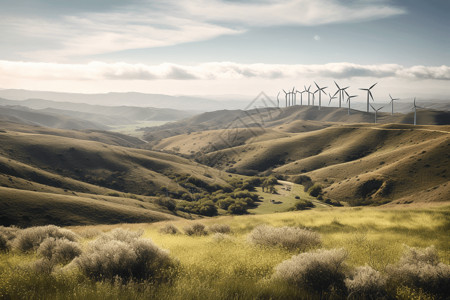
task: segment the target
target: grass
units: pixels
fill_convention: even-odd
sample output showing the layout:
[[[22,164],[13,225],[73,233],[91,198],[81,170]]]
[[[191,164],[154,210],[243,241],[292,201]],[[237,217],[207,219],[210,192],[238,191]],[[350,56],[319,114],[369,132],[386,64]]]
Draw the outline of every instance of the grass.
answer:
[[[231,227],[230,237],[219,241],[215,240],[212,235],[204,236],[169,235],[159,233],[160,228],[169,223],[181,229],[193,221],[181,220],[148,224],[122,224],[120,227],[136,231],[142,229],[144,238],[151,238],[156,245],[170,251],[170,256],[177,259],[180,265],[179,273],[173,282],[156,285],[149,283],[131,283],[124,285],[116,283],[96,283],[77,272],[57,273],[46,275],[25,271],[27,265],[35,259],[35,254],[25,255],[13,252],[0,255],[0,298],[19,298],[74,299],[140,299],[147,298],[170,299],[284,299],[305,298],[304,291],[289,285],[271,280],[275,267],[283,261],[289,259],[298,252],[276,247],[253,246],[247,242],[247,235],[257,226],[261,224],[276,226],[297,226],[310,228],[321,235],[324,249],[344,248],[348,253],[347,264],[352,268],[367,265],[383,273],[387,265],[397,263],[406,245],[413,247],[427,247],[434,244],[443,263],[450,264],[450,243],[448,233],[450,206],[426,209],[394,210],[375,208],[339,208],[261,215],[231,216],[211,218],[196,221],[208,226],[215,224],[225,224]],[[424,297],[423,292],[409,288],[399,288],[396,293],[404,299]],[[92,228],[103,231],[119,227],[118,225],[100,225],[87,227],[72,227],[72,231],[79,232]]]
[[[132,136],[140,138],[143,138],[145,131],[139,130],[137,129],[148,127],[159,126],[168,123],[168,121],[141,121],[131,124],[111,126],[111,132],[112,131]]]
[[[298,196],[302,199],[311,201],[316,207],[321,208],[325,208],[329,206],[319,201],[314,197],[310,196],[308,193],[304,192],[304,187],[301,185],[283,181],[281,181],[282,185],[276,185],[277,194],[273,194],[267,193],[262,191],[261,187],[257,187],[256,191],[260,197],[261,202],[257,202],[258,206],[254,208],[247,210],[252,214],[268,214],[278,212],[285,212],[292,208],[297,201],[299,200],[294,197]]]

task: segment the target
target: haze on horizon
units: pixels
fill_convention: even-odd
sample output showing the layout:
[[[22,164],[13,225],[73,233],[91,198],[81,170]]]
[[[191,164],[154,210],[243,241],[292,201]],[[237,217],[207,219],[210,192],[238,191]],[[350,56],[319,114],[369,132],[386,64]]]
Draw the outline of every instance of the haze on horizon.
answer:
[[[106,0],[86,1],[19,0],[10,3],[0,2],[0,33],[2,37],[0,51],[0,89],[22,89],[86,93],[125,92],[129,91],[175,95],[222,95],[231,94],[255,96],[262,90],[274,97],[280,89],[311,84],[313,80],[330,87],[334,80],[351,86],[350,93],[359,95],[357,101],[364,101],[364,94],[357,89],[379,82],[374,94],[376,99],[385,98],[391,93],[400,98],[418,97],[447,99],[450,92],[450,38],[448,34],[450,2],[441,0],[421,1],[368,0],[360,1],[338,0],[299,0],[277,1],[230,0],[160,1],[134,0],[130,1]]]

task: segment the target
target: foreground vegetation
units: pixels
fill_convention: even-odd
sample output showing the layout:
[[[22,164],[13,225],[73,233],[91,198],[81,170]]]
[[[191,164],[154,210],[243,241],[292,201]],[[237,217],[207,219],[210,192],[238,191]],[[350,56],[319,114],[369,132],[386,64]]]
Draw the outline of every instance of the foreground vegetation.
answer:
[[[448,297],[450,246],[448,238],[450,206],[437,208],[391,210],[379,208],[338,208],[263,215],[217,217],[194,221],[183,220],[144,224],[103,225],[65,229],[46,229],[52,237],[44,242],[35,237],[33,229],[23,236],[14,230],[2,229],[5,247],[13,246],[11,251],[0,254],[0,298],[15,299],[31,298],[48,299],[140,299],[145,298],[168,299],[270,299],[360,298],[365,296],[405,299],[435,299]],[[332,275],[327,279],[316,275],[318,270]],[[154,262],[141,269],[142,262]],[[112,230],[119,227],[132,232]],[[12,241],[12,235],[17,235],[20,239]],[[70,264],[66,262],[73,257],[77,257]],[[105,261],[108,256],[116,260]],[[95,266],[108,266],[104,270]]]

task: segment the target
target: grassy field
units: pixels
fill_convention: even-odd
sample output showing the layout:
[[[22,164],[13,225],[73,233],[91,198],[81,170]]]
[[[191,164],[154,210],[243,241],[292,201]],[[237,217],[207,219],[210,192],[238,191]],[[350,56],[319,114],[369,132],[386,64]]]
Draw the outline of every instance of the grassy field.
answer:
[[[314,197],[310,196],[307,192],[304,191],[304,186],[285,181],[279,181],[280,185],[276,185],[277,193],[273,194],[262,192],[262,187],[257,187],[256,191],[260,197],[261,202],[257,202],[258,206],[253,209],[249,209],[249,213],[254,214],[268,214],[280,212],[285,212],[291,209],[294,205],[299,199],[295,199],[296,196],[303,200],[307,200],[312,202],[316,208],[329,208],[330,206],[319,201]]]
[[[179,262],[178,272],[171,283],[158,284],[133,282],[125,284],[102,282],[96,282],[79,273],[76,269],[55,272],[50,275],[40,274],[31,271],[29,264],[38,257],[34,254],[23,255],[13,251],[8,254],[0,254],[0,298],[11,299],[36,298],[43,299],[255,299],[313,299],[320,296],[306,293],[298,288],[271,279],[276,265],[298,253],[297,251],[274,247],[253,246],[247,242],[247,237],[251,230],[260,224],[307,227],[319,233],[322,239],[322,249],[343,248],[348,252],[347,265],[351,268],[367,264],[383,273],[387,265],[397,262],[406,245],[413,247],[427,247],[434,244],[444,264],[450,263],[450,242],[448,238],[450,206],[424,209],[339,208],[292,212],[265,215],[229,216],[210,218],[194,221],[180,220],[147,224],[102,225],[83,227],[70,227],[74,231],[81,234],[91,231],[106,231],[119,227],[135,231],[144,230],[143,238],[151,238],[159,247],[170,250],[170,255]],[[160,234],[159,229],[169,223],[174,225],[181,230],[193,222],[199,222],[207,226],[215,224],[228,224],[231,228],[231,233],[221,240],[212,235],[194,237],[181,234],[172,235]],[[420,291],[405,287],[397,287],[393,292],[395,297],[402,299],[433,299]],[[86,245],[89,240],[85,239],[81,242]]]
[[[131,124],[111,126],[111,131],[120,133],[132,136],[134,137],[143,138],[145,131],[140,131],[139,129],[141,128],[157,126],[163,125],[169,122],[167,121],[141,121]]]

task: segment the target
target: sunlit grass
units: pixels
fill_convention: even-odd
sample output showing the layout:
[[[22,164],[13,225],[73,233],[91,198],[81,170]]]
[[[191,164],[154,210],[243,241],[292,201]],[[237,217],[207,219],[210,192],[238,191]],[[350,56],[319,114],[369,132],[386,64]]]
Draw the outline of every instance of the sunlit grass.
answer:
[[[96,283],[85,277],[77,271],[43,275],[33,273],[26,268],[37,256],[12,253],[0,255],[0,297],[56,299],[137,299],[146,298],[169,299],[252,299],[256,298],[289,299],[304,297],[303,292],[285,284],[271,280],[275,266],[299,252],[275,247],[265,247],[252,245],[246,241],[248,233],[259,224],[266,224],[274,226],[297,226],[310,228],[321,234],[324,249],[345,248],[349,254],[347,262],[351,267],[361,266],[366,264],[383,273],[387,265],[398,261],[406,245],[416,247],[424,247],[435,245],[443,262],[448,264],[450,260],[450,242],[448,238],[448,218],[450,207],[441,208],[408,210],[392,210],[376,208],[340,208],[283,213],[266,215],[228,216],[190,221],[185,220],[150,224],[132,224],[92,226],[102,231],[118,227],[134,230],[143,229],[145,238],[151,238],[156,245],[170,251],[170,256],[178,260],[180,265],[178,274],[172,282],[158,285],[149,283],[131,283],[124,286],[110,283]],[[192,222],[199,222],[207,226],[215,224],[227,224],[232,228],[229,238],[217,242],[213,235],[201,236],[188,236],[182,233],[173,235],[159,233],[159,229],[169,222],[182,231],[184,226]],[[424,297],[423,293],[402,287],[397,293],[399,297]],[[74,227],[74,231],[86,230],[86,228]]]

